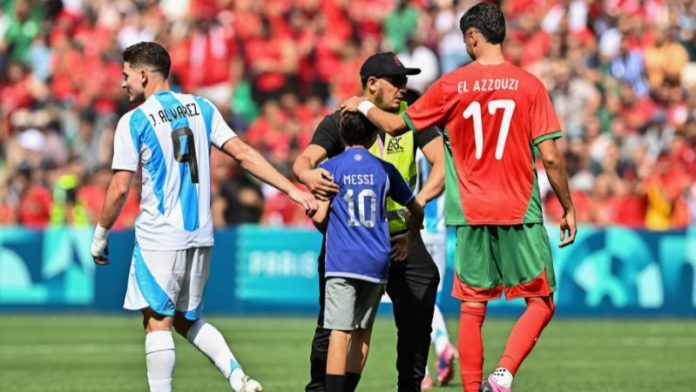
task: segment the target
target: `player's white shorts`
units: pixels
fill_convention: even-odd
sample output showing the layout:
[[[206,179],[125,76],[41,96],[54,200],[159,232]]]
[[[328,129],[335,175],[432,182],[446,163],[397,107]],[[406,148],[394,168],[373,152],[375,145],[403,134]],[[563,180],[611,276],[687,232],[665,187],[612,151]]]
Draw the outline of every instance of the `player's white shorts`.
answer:
[[[130,310],[139,310],[149,307],[157,313],[166,316],[173,316],[175,311],[183,312],[187,320],[196,320],[200,318],[203,294],[208,277],[212,247],[204,247],[170,251],[154,251],[142,250],[136,242],[130,270],[127,290],[123,308]]]
[[[421,235],[426,248],[433,259],[438,269],[440,277],[440,282],[437,289],[438,299],[442,290],[446,268],[446,231],[433,232],[424,230],[421,230]]]

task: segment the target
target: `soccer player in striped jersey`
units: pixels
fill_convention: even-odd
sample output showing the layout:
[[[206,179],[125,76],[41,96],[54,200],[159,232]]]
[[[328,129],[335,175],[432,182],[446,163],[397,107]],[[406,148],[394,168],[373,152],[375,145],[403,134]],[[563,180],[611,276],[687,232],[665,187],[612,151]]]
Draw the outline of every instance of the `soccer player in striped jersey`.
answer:
[[[145,336],[145,351],[149,389],[154,392],[171,392],[175,357],[172,327],[206,356],[228,380],[232,390],[246,392],[262,391],[261,385],[246,375],[219,331],[201,319],[202,297],[208,276],[213,238],[210,177],[210,149],[212,145],[236,159],[243,169],[284,192],[310,214],[316,210],[317,204],[313,196],[298,189],[257,152],[242,141],[228,126],[217,109],[208,100],[196,96],[171,92],[168,81],[171,62],[166,49],[154,42],[141,42],[125,49],[123,53],[123,87],[132,102],[144,101],[138,107],[125,114],[118,123],[114,141],[113,174],[91,247],[91,254],[98,265],[108,265],[108,232],[118,217],[125,201],[135,172],[142,171],[141,211],[135,226],[136,241],[132,258],[124,309],[142,311]]]
[[[560,223],[561,247],[572,244],[576,234],[575,209],[571,198],[564,163],[554,140],[561,136],[560,125],[544,85],[537,77],[505,61],[502,48],[506,30],[504,16],[499,7],[491,3],[483,2],[470,8],[460,19],[460,27],[468,53],[474,61],[442,76],[401,116],[386,112],[360,97],[354,97],[343,103],[343,111],[360,111],[386,132],[397,134],[409,128],[417,131],[437,124],[444,133],[446,162],[445,187],[446,223],[457,227],[456,275],[452,295],[461,300],[460,314],[459,347],[462,378],[466,392],[510,392],[514,376],[554,314],[553,294],[556,284],[548,235],[544,226],[533,150],[538,149],[550,183],[564,210],[564,216]],[[504,291],[506,299],[525,298],[527,307],[511,331],[504,351],[494,372],[482,380],[483,348],[481,332],[488,301],[500,298]]]
[[[440,282],[437,288],[437,294],[432,323],[431,341],[437,354],[437,371],[436,378],[439,386],[447,386],[454,376],[454,363],[457,356],[457,350],[451,343],[442,312],[439,307],[441,299],[447,262],[446,255],[446,245],[447,229],[445,224],[444,193],[426,203],[424,210],[424,226],[420,233],[426,248],[432,257],[438,269],[440,276]],[[426,182],[431,170],[431,166],[420,150],[416,154],[416,159],[419,187]],[[431,389],[434,385],[427,366],[426,374],[421,385],[422,390]]]

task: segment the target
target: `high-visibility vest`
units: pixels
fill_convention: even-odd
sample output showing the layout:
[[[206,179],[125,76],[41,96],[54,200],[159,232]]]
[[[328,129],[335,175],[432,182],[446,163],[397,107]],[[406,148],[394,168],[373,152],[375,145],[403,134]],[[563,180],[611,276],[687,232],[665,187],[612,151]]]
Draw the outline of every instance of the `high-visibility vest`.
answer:
[[[394,165],[411,189],[414,192],[417,184],[417,170],[415,156],[416,143],[415,142],[415,135],[411,130],[399,136],[392,136],[380,131],[380,135],[369,150],[375,156]],[[386,207],[389,230],[392,234],[404,231],[407,229],[405,217],[407,209],[403,206],[387,197]]]

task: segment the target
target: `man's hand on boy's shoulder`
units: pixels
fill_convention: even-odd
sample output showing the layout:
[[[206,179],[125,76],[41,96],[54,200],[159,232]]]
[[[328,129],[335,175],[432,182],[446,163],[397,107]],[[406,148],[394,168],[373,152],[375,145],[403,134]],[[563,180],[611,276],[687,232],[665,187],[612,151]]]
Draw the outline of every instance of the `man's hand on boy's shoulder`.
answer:
[[[298,175],[300,181],[320,200],[327,200],[332,196],[339,192],[339,185],[333,182],[333,177],[329,171],[323,168],[317,168],[310,170],[305,170]]]

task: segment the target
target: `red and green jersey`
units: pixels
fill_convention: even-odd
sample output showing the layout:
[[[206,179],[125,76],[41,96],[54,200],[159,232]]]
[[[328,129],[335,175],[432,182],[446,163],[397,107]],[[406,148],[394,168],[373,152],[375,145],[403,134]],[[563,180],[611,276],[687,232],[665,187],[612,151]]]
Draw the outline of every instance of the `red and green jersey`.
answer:
[[[511,64],[484,65],[474,62],[442,76],[402,116],[411,129],[418,130],[437,125],[442,129],[445,141],[446,175],[445,206],[447,225],[511,225],[542,222],[541,202],[534,165],[533,146],[547,139],[561,137],[560,125],[543,84],[535,76]]]

